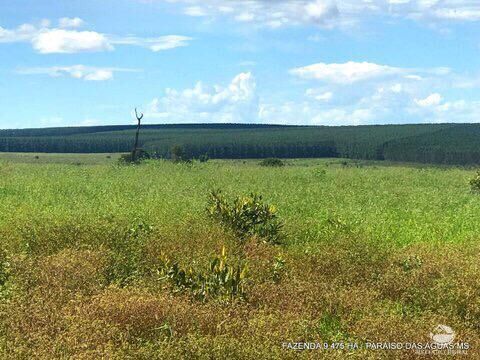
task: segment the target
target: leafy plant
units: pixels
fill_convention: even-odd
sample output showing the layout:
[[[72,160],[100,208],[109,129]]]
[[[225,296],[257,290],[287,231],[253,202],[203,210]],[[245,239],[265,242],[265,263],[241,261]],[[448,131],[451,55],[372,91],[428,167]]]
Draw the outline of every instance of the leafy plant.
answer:
[[[203,272],[197,272],[191,267],[187,269],[180,268],[177,262],[172,262],[168,257],[164,257],[158,271],[161,279],[167,279],[176,291],[181,292],[186,291],[190,291],[195,298],[204,302],[212,298],[217,298],[228,301],[237,298],[244,298],[245,295],[244,286],[247,274],[247,266],[244,262],[237,265],[231,264],[231,260],[228,256],[225,247],[223,247],[221,254],[214,257],[210,262],[207,270]]]
[[[469,182],[471,189],[474,192],[480,193],[480,170],[478,170],[475,175]]]
[[[208,214],[213,218],[217,220],[223,225],[234,231],[236,235],[242,239],[253,236],[257,236],[267,243],[279,243],[283,237],[282,229],[284,224],[277,218],[276,209],[274,206],[264,203],[261,196],[253,193],[248,196],[236,197],[232,202],[228,202],[223,196],[220,191],[212,191],[209,198],[207,210]]]
[[[286,164],[281,159],[275,158],[266,158],[260,162],[260,166],[271,167],[282,167]]]
[[[281,282],[280,281],[284,274],[285,273],[286,263],[285,259],[280,255],[276,257],[275,257],[272,268],[272,278],[275,283]]]
[[[119,159],[119,163],[123,164],[138,163],[144,160],[149,159],[151,158],[150,154],[146,151],[140,148],[135,150],[135,154],[133,151],[129,153],[123,154],[121,155]]]

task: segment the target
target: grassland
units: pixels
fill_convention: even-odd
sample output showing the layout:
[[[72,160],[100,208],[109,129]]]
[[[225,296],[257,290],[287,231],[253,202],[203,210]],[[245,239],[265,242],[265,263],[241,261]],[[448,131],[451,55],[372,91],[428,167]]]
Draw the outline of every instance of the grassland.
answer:
[[[4,358],[21,358],[249,359],[300,358],[407,359],[417,357],[412,351],[333,350],[297,351],[282,349],[282,343],[290,341],[357,342],[361,348],[365,341],[430,342],[429,334],[437,324],[447,324],[456,331],[456,341],[469,342],[471,347],[465,358],[479,358],[480,334],[480,220],[480,196],[471,192],[467,183],[474,173],[469,169],[401,166],[386,166],[380,163],[333,160],[291,160],[282,168],[261,168],[256,161],[210,161],[206,163],[176,164],[165,161],[150,161],[138,166],[120,166],[105,154],[89,160],[63,154],[37,164],[29,163],[47,159],[26,155],[0,159],[0,236],[2,249],[0,275],[0,348]],[[280,245],[267,244],[255,238],[243,240],[205,215],[209,190],[220,189],[229,197],[256,192],[277,208],[284,225],[285,238]],[[212,260],[225,248],[229,263],[248,266],[243,298],[195,298],[186,287],[173,286],[162,271],[167,258],[193,273],[207,273]]]

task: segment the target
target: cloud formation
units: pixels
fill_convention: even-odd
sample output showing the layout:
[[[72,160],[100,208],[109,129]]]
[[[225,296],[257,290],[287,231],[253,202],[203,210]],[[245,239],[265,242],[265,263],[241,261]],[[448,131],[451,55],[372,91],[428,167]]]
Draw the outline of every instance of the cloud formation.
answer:
[[[50,21],[46,20],[41,21],[39,25],[29,24],[24,24],[14,29],[7,29],[0,27],[0,43],[30,42],[34,50],[41,54],[68,54],[86,52],[97,52],[114,50],[115,45],[126,45],[143,47],[155,52],[173,49],[179,47],[187,46],[189,42],[193,38],[177,35],[168,35],[155,38],[146,38],[130,36],[124,37],[108,35],[93,31],[80,31],[75,29],[84,25],[84,21],[79,18],[60,18],[58,28],[52,28]]]
[[[49,67],[27,68],[17,70],[18,74],[29,75],[47,75],[53,77],[62,77],[67,76],[76,79],[88,81],[104,81],[113,79],[115,72],[135,72],[139,71],[135,69],[117,68],[110,68],[106,67],[102,68],[98,67],[91,67],[83,65],[75,65],[71,66],[57,66]]]
[[[164,97],[156,98],[150,103],[149,110],[146,114],[146,118],[161,118],[163,121],[172,123],[195,122],[215,122],[236,123],[253,122],[257,120],[258,114],[258,97],[256,91],[256,83],[255,79],[251,73],[245,72],[235,76],[227,86],[213,85],[215,86],[206,86],[199,81],[193,88],[185,89],[180,91],[173,89],[166,89]]]
[[[290,73],[304,79],[313,79],[332,83],[345,84],[349,84],[360,81],[400,74],[405,70],[399,68],[366,62],[356,62],[351,61],[341,64],[334,63],[330,64],[322,63],[318,63],[302,67],[295,68],[289,71]]]
[[[121,45],[128,45],[144,47],[149,49],[154,52],[168,50],[180,47],[184,47],[189,45],[189,41],[194,40],[190,37],[183,36],[177,35],[168,35],[155,38],[126,37],[114,38],[111,41],[112,44]]]
[[[57,25],[61,28],[77,28],[83,26],[85,23],[82,19],[77,17],[73,18],[64,17],[59,19],[59,25]]]
[[[405,18],[432,23],[446,21],[466,22],[480,21],[480,2],[469,0],[246,0],[167,0],[169,3],[181,3],[184,15],[199,17],[209,17],[213,18],[226,17],[238,22],[246,22],[273,28],[296,25],[314,25],[322,27],[333,27],[358,22],[371,16],[375,16],[383,19],[392,18]]]

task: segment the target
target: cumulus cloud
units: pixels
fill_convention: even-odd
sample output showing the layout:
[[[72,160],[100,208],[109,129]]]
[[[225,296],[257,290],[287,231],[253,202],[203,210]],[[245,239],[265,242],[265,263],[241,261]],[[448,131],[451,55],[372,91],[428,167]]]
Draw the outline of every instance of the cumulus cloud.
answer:
[[[146,38],[130,36],[125,37],[108,35],[93,31],[81,31],[74,29],[84,24],[83,20],[79,18],[61,18],[59,21],[59,27],[53,29],[49,20],[42,20],[38,25],[32,24],[25,24],[13,29],[7,29],[0,27],[0,43],[26,42],[30,42],[34,50],[41,54],[67,54],[85,52],[92,52],[109,51],[114,50],[114,45],[126,45],[144,47],[156,52],[187,46],[192,38],[178,35],[169,35],[152,38]]]
[[[354,23],[372,16],[377,16],[381,18],[402,18],[413,19],[428,22],[455,21],[459,22],[472,21],[480,21],[480,3],[472,0],[346,0],[243,0],[166,0],[171,3],[178,3],[182,5],[184,14],[199,17],[218,17],[225,16],[239,22],[248,22],[273,28],[295,25],[314,25],[326,27],[331,27]]]
[[[146,114],[147,118],[169,123],[196,122],[255,122],[277,124],[344,125],[378,124],[387,123],[458,122],[471,122],[476,120],[480,114],[479,100],[447,100],[440,94],[453,91],[453,85],[460,78],[474,78],[467,74],[458,74],[447,68],[407,69],[388,65],[369,64],[353,71],[351,66],[344,67],[340,66],[326,67],[321,67],[322,71],[313,70],[314,76],[307,76],[309,87],[296,93],[294,89],[285,99],[282,95],[269,93],[258,94],[254,76],[248,72],[241,73],[234,77],[230,83],[224,86],[217,85],[209,86],[199,82],[191,88],[182,90],[166,89],[164,96],[154,99],[149,105],[149,110]]]
[[[479,101],[472,99],[461,99],[464,87],[480,87],[480,75],[459,73],[447,68],[414,68],[410,69],[386,65],[372,64],[356,66],[363,63],[350,63],[347,67],[342,64],[322,64],[318,66],[309,66],[290,72],[294,77],[306,78],[308,87],[304,92],[303,97],[297,97],[295,101],[287,100],[282,102],[270,101],[260,103],[259,121],[269,123],[332,125],[354,125],[367,124],[441,122],[476,122],[480,115]],[[456,100],[445,99],[442,94],[447,92]]]
[[[212,17],[227,16],[239,22],[255,24],[261,26],[266,26],[272,28],[277,28],[289,25],[312,24],[324,27],[330,27],[333,21],[339,17],[339,10],[334,0],[278,0],[272,1],[264,0],[234,1],[214,0],[169,0],[169,2],[185,4],[183,11],[187,16],[202,17]]]
[[[304,79],[312,79],[326,82],[342,84],[350,84],[355,82],[394,75],[404,72],[404,69],[389,66],[366,62],[349,62],[340,64],[334,63],[330,64],[322,63],[318,63],[302,67],[295,68],[289,71],[290,73]]]
[[[330,91],[320,91],[317,89],[313,89],[311,88],[306,90],[305,94],[306,96],[319,101],[323,101],[327,102],[331,100],[334,94]]]
[[[33,48],[38,52],[42,54],[63,53],[95,52],[102,51],[113,50],[113,47],[110,43],[105,35],[91,31],[79,31],[59,29],[40,30],[31,40]]]
[[[59,27],[62,28],[76,28],[80,27],[84,25],[84,21],[80,18],[77,17],[73,18],[64,17],[59,19]]]
[[[440,104],[443,98],[442,97],[439,93],[434,93],[430,95],[423,99],[414,99],[414,102],[419,106],[424,107],[428,107],[435,106]]]
[[[161,118],[166,122],[228,122],[233,123],[256,122],[258,114],[258,97],[256,91],[256,82],[254,76],[248,72],[237,74],[227,86],[205,86],[203,83],[199,82],[192,88],[182,90],[166,89],[164,97],[154,99],[150,104],[146,117],[155,118]]]
[[[88,81],[104,81],[113,79],[114,73],[117,72],[136,72],[136,69],[116,68],[107,68],[91,67],[83,65],[74,65],[72,66],[57,66],[49,67],[27,68],[17,70],[18,74],[29,75],[48,75],[52,77],[62,77],[67,76],[76,79]]]

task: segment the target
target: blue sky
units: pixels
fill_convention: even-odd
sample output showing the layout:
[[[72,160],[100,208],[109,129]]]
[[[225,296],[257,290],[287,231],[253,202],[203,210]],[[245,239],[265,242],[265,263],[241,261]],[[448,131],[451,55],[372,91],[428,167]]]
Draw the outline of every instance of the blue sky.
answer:
[[[145,123],[234,122],[322,125],[347,125],[399,123],[476,122],[480,119],[480,0],[171,0],[104,0],[100,1],[6,0],[0,4],[0,128],[13,128],[134,123],[131,112],[135,105],[145,112]]]

